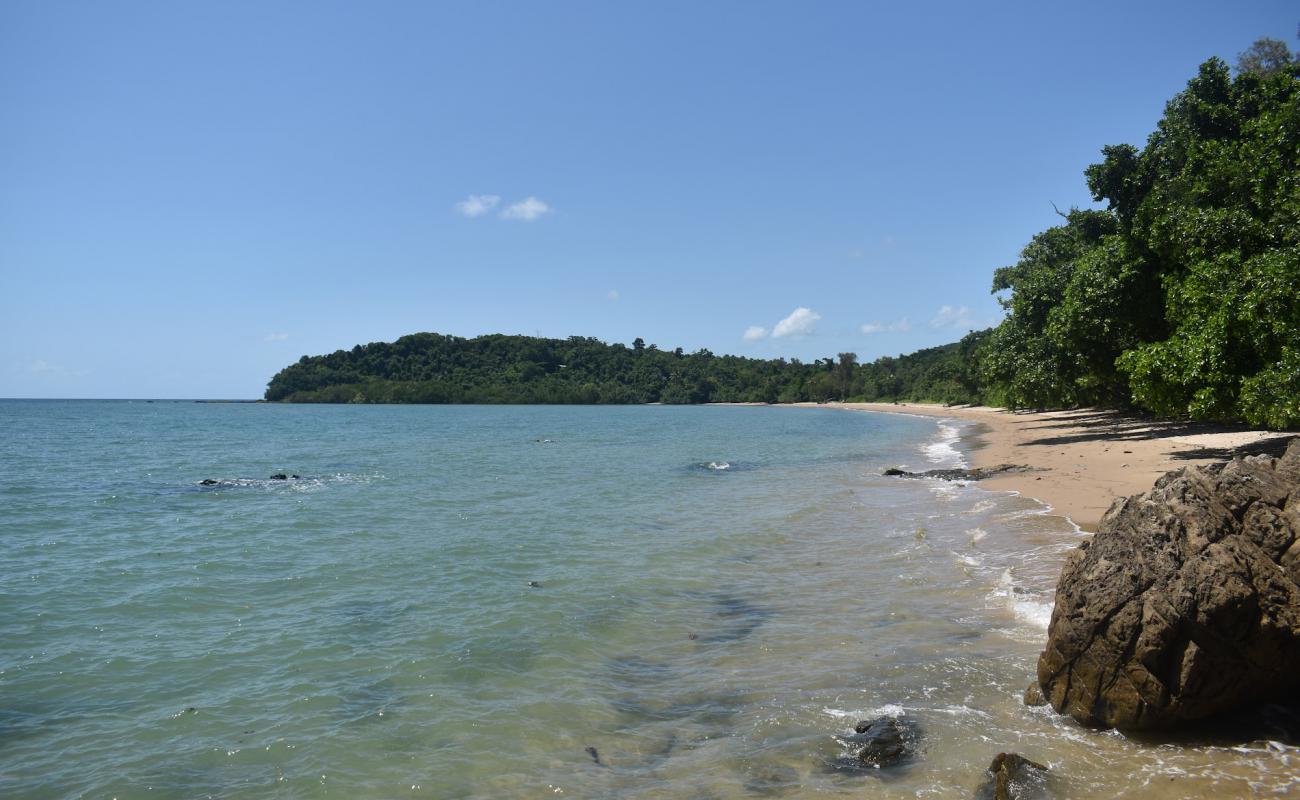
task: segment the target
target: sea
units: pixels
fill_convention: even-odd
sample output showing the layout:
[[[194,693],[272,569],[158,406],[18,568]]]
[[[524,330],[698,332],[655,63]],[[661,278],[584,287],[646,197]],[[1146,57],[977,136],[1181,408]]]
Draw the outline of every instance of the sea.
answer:
[[[1034,499],[958,483],[882,477],[882,469],[962,466],[981,432],[967,422],[826,408],[714,407],[325,406],[163,401],[0,401],[0,798],[949,798],[973,796],[995,754],[1011,750],[1049,767],[1046,796],[1062,798],[1202,798],[1281,796],[1300,791],[1300,750],[1282,736],[1156,742],[1090,729],[1022,701],[1044,641],[1061,561],[1086,535]],[[857,721],[893,716],[915,733],[915,753],[899,766],[860,768],[846,740]]]

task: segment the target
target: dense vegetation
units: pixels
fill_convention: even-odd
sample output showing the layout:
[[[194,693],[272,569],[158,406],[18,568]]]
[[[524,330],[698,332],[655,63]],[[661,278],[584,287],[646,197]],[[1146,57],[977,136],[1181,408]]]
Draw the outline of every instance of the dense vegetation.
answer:
[[[706,350],[690,353],[663,351],[638,339],[629,347],[588,338],[549,339],[524,336],[490,335],[471,339],[420,332],[390,343],[374,343],[318,357],[305,357],[273,376],[266,393],[266,400],[349,403],[625,403],[780,402],[821,401],[851,397],[889,400],[902,399],[958,401],[968,398],[975,385],[968,356],[978,338],[860,366],[851,352],[809,363],[715,355]]]
[[[852,352],[808,363],[661,350],[637,340],[631,347],[578,337],[561,340],[497,335],[466,339],[427,333],[304,359],[275,375],[267,389],[267,400],[334,402],[622,403],[783,402],[838,399],[982,402],[1021,408],[1096,405],[1142,409],[1161,415],[1214,420],[1240,420],[1275,428],[1300,426],[1300,67],[1283,43],[1263,39],[1242,55],[1235,79],[1224,62],[1212,58],[1171,102],[1144,149],[1123,145],[1103,147],[1103,160],[1085,170],[1088,188],[1105,209],[1069,211],[1061,224],[1033,237],[1016,264],[995,271],[992,285],[1008,313],[1002,324],[952,344],[860,365]]]
[[[1017,264],[995,272],[994,291],[1010,290],[1005,321],[992,332],[981,355],[981,392],[993,401],[1013,406],[1131,405],[1157,414],[1216,420],[1240,419],[1271,427],[1300,426],[1300,84],[1297,64],[1274,53],[1265,59],[1257,46],[1242,56],[1245,65],[1234,80],[1225,63],[1213,58],[1170,104],[1144,149],[1124,145],[1103,147],[1103,161],[1088,168],[1085,175],[1094,199],[1108,203],[1105,211],[1070,211],[1062,224],[1034,237]]]

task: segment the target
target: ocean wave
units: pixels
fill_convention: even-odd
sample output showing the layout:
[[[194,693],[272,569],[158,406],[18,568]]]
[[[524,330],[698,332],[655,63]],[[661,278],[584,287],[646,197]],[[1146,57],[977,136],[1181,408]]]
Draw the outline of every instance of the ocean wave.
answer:
[[[938,438],[923,445],[922,450],[929,462],[941,467],[966,467],[966,460],[955,445],[961,440],[961,428],[953,420],[943,420],[938,423]]]
[[[884,716],[897,718],[903,716],[907,713],[903,706],[896,704],[886,704],[864,711],[860,710],[854,711],[826,707],[821,710],[829,716],[837,718],[870,719]]]
[[[710,461],[693,463],[689,466],[693,470],[711,473],[715,473],[735,471],[739,465],[723,460],[712,460]]]
[[[979,500],[974,506],[963,513],[972,514],[978,514],[993,509],[996,504],[989,500]]]
[[[996,586],[989,594],[990,600],[1006,605],[1016,621],[1036,629],[1045,630],[1049,627],[1055,602],[1045,600],[1021,587],[1016,584],[1010,567],[1003,571]]]
[[[959,496],[962,485],[951,483],[941,483],[930,487],[930,492],[934,495],[937,500],[948,502],[955,500]]]

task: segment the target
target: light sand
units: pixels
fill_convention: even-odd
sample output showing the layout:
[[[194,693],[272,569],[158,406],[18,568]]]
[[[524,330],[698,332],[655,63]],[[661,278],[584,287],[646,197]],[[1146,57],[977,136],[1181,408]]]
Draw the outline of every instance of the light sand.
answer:
[[[1086,531],[1094,531],[1102,516],[1116,498],[1149,490],[1156,479],[1166,472],[1185,466],[1206,464],[1256,452],[1279,453],[1284,440],[1297,435],[1210,424],[1146,420],[1112,411],[1092,409],[1045,412],[1013,412],[997,408],[904,403],[844,403],[825,406],[859,410],[924,415],[977,421],[971,442],[973,466],[990,466],[1003,463],[1024,464],[1038,469],[1032,472],[1006,474],[980,482],[981,487],[1015,491],[1042,501]]]

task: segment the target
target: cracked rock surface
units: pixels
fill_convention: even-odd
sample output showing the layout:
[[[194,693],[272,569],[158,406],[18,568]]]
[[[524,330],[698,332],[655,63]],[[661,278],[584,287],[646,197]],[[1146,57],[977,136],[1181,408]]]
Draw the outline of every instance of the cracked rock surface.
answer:
[[[1070,554],[1059,581],[1046,647],[1038,662],[1038,682],[1052,707],[1086,724],[1129,729],[1163,728],[1268,700],[1291,700],[1300,686],[1300,441],[1297,437],[1280,459],[1256,456],[1207,467],[1182,469],[1165,474],[1148,493],[1117,500],[1102,519],[1097,535]]]

